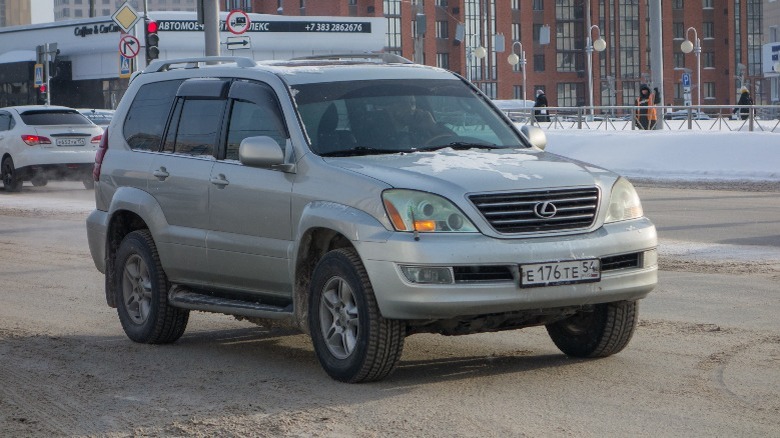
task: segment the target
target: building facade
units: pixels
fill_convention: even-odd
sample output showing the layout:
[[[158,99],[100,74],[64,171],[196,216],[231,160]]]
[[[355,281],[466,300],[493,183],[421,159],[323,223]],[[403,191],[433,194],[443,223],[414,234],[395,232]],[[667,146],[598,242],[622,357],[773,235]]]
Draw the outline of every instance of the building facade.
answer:
[[[55,21],[95,17],[111,16],[126,0],[54,0],[54,13]],[[196,7],[196,0],[145,0],[149,11],[195,11]],[[143,12],[144,0],[128,0],[128,2],[136,11]],[[30,0],[18,0],[29,2]]]
[[[31,24],[31,9],[29,0],[0,0],[0,27]]]
[[[451,69],[470,79],[491,97],[501,99],[532,99],[536,89],[545,90],[552,106],[582,106],[587,104],[589,92],[586,46],[588,31],[594,24],[591,39],[603,36],[607,44],[604,52],[592,52],[594,105],[632,105],[641,84],[650,82],[649,11],[648,0],[337,0],[327,2],[311,0],[253,0],[249,6],[256,13],[296,15],[384,16],[388,21],[388,41],[385,49],[422,63]],[[693,76],[693,95],[697,96],[696,84],[701,83],[701,105],[734,105],[741,85],[751,87],[757,104],[771,103],[761,73],[761,35],[764,28],[763,5],[778,2],[774,0],[662,0],[662,28],[664,71],[663,93],[666,105],[686,104],[681,74],[687,72]],[[697,51],[685,54],[680,47],[687,38],[696,45],[696,36],[700,43],[701,80],[697,78]],[[525,51],[527,91],[523,89],[523,74],[520,65],[509,64],[508,57],[514,51],[518,55]],[[250,0],[221,0],[222,9],[242,8]]]

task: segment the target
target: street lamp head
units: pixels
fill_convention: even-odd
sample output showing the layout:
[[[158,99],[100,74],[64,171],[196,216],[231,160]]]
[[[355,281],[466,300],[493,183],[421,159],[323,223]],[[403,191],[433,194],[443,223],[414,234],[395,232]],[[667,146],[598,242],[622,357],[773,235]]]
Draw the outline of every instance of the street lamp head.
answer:
[[[683,53],[690,53],[693,51],[694,47],[693,43],[690,40],[686,39],[680,46]]]
[[[487,55],[487,51],[484,47],[480,46],[474,50],[474,56],[477,58],[482,59],[486,57]]]
[[[606,41],[602,38],[600,36],[600,38],[594,41],[593,43],[593,47],[596,51],[600,52],[605,50],[606,48]]]
[[[508,63],[513,66],[517,65],[519,63],[520,59],[518,55],[514,53],[513,53],[509,55],[507,59]]]

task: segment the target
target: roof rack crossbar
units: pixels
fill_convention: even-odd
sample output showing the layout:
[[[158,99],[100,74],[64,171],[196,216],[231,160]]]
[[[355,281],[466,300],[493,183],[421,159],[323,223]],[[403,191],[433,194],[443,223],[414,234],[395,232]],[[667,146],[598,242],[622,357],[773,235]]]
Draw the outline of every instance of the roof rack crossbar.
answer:
[[[408,59],[396,54],[388,53],[378,53],[370,52],[368,53],[353,53],[337,54],[315,55],[294,58],[291,60],[349,60],[372,59],[380,61],[384,63],[396,63],[409,64],[414,63]]]
[[[148,65],[144,72],[148,73],[164,71],[170,69],[171,65],[180,64],[193,64],[193,67],[200,63],[236,63],[240,67],[248,68],[256,66],[256,62],[252,59],[247,57],[219,56],[208,56],[204,57],[184,58],[165,60],[157,60]]]

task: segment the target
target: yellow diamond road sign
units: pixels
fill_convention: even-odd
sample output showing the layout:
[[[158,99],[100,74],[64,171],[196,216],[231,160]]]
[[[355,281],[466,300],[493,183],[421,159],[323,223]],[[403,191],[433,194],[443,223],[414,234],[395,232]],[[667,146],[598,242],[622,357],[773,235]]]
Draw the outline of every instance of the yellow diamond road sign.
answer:
[[[122,4],[112,16],[112,20],[126,32],[128,32],[139,21],[141,17],[133,8],[128,2]]]

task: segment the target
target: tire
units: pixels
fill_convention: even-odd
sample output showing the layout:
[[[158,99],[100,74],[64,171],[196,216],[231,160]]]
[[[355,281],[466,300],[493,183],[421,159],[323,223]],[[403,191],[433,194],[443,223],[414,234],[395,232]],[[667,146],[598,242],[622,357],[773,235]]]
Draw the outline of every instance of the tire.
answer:
[[[37,176],[31,179],[31,181],[32,185],[36,187],[42,187],[47,185],[48,181],[45,177],[39,177]]]
[[[637,301],[600,304],[596,305],[593,311],[581,312],[564,320],[553,323],[546,326],[548,333],[555,344],[567,356],[586,358],[605,357],[618,353],[626,347],[631,339],[637,325],[638,305]]]
[[[86,190],[94,189],[95,183],[95,182],[91,176],[90,176],[83,179],[82,178],[82,182]]]
[[[22,181],[17,172],[14,166],[13,160],[9,155],[2,160],[0,167],[0,171],[5,191],[10,192],[16,192],[20,190],[22,186]]]
[[[167,295],[170,285],[160,263],[155,244],[148,230],[137,230],[126,235],[117,252],[115,260],[114,290],[116,295],[117,311],[122,326],[127,336],[135,342],[151,344],[173,343],[183,335],[188,321],[189,311],[171,306],[168,302]]]
[[[366,271],[355,250],[349,247],[329,252],[323,257],[314,270],[311,284],[309,306],[309,324],[314,350],[323,369],[335,380],[352,383],[381,380],[391,373],[399,361],[403,348],[406,327],[402,321],[385,319],[381,315]]]

